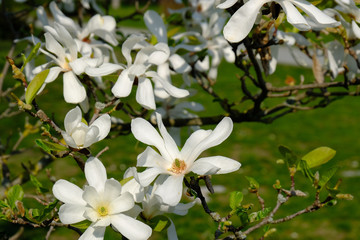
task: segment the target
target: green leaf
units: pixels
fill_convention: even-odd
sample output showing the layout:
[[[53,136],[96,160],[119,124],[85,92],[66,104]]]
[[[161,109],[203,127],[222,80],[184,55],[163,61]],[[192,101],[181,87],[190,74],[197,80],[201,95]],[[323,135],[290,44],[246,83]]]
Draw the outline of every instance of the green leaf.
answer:
[[[26,90],[25,96],[25,100],[26,104],[31,104],[37,93],[43,84],[45,80],[49,73],[50,69],[46,69],[36,75],[31,81],[28,86]]]
[[[300,160],[299,165],[298,163],[297,169],[301,170],[301,171],[305,177],[306,177],[312,181],[313,183],[314,179],[314,175],[308,166],[307,162],[304,160]]]
[[[321,175],[318,185],[321,191],[328,182],[334,175],[338,169],[340,167],[334,167],[329,169],[324,173],[322,174]]]
[[[234,191],[230,193],[230,201],[229,199],[231,209],[234,210],[235,210],[240,207],[241,207],[241,203],[243,199],[243,193],[238,191]]]
[[[36,177],[30,174],[30,179],[31,183],[35,186],[37,192],[40,193],[44,193],[49,192],[49,190],[43,187],[43,186]]]
[[[296,163],[297,165],[299,159],[298,158],[294,152],[285,146],[281,145],[280,144],[279,149],[280,153],[282,154],[285,159],[284,159],[286,162],[289,168],[292,167],[296,166]]]
[[[14,185],[14,186],[10,188],[7,192],[7,196],[8,202],[11,208],[14,209],[16,208],[16,206],[15,202],[17,201],[21,201],[23,199],[24,193],[24,192],[21,186],[19,185]]]
[[[249,181],[250,185],[250,189],[257,190],[259,189],[259,184],[255,179],[251,177],[245,176],[245,178]]]
[[[88,220],[85,220],[78,223],[72,224],[70,225],[72,226],[79,229],[87,229],[91,224],[92,223]]]
[[[161,215],[163,216],[157,216],[153,218],[149,221],[149,224],[155,232],[160,232],[169,227],[171,223],[169,219],[165,216]]]
[[[132,176],[121,180],[120,182],[121,186],[123,186],[132,179],[135,177]]]
[[[253,212],[249,214],[249,219],[250,223],[257,221],[258,221],[264,218],[270,213],[271,209],[272,208],[265,208],[264,210],[256,211],[258,212]]]
[[[334,157],[336,153],[336,151],[328,147],[320,147],[313,150],[304,156],[303,155],[302,160],[305,160],[310,168],[316,167],[326,163]]]
[[[36,139],[35,141],[37,145],[45,151],[49,153],[51,153],[51,151],[62,151],[69,150],[66,147],[59,144],[50,142],[45,140],[40,139]]]
[[[36,44],[32,50],[27,58],[23,59],[24,62],[21,68],[21,70],[22,72],[27,63],[31,61],[36,55],[38,51],[41,46],[41,43],[40,42]]]
[[[49,153],[51,153],[51,149],[45,144],[43,140],[39,139],[36,139],[35,142],[38,146],[46,152]]]

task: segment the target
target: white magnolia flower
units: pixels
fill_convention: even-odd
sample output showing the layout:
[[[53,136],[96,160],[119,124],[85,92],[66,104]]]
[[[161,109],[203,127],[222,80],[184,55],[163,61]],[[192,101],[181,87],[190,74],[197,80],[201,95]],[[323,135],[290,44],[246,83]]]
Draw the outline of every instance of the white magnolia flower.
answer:
[[[162,122],[161,115],[157,113],[157,122],[161,136],[149,122],[141,118],[137,118],[132,121],[131,126],[132,132],[136,139],[146,144],[151,145],[156,147],[160,154],[150,147],[147,147],[145,151],[137,157],[137,167],[147,167],[147,169],[138,175],[141,186],[147,186],[159,175],[155,182],[158,186],[154,193],[160,196],[165,204],[173,206],[179,203],[182,195],[183,184],[182,184],[185,174],[192,172],[201,175],[223,174],[238,170],[241,164],[233,159],[221,156],[206,157],[197,159],[202,152],[207,149],[222,143],[231,133],[233,126],[232,120],[226,116],[218,125],[214,131],[210,130],[199,130],[193,133],[188,139],[180,152],[174,140],[170,136]]]
[[[87,97],[85,88],[76,76],[81,75],[84,71],[86,67],[91,66],[96,67],[99,63],[99,59],[87,57],[78,57],[78,48],[76,43],[67,30],[61,25],[55,23],[51,33],[49,32],[45,33],[46,49],[49,51],[46,51],[41,48],[39,50],[53,60],[37,67],[33,71],[34,74],[38,73],[48,68],[53,64],[57,65],[50,68],[50,70],[45,80],[45,84],[52,82],[56,79],[61,72],[63,72],[63,94],[66,102],[76,104],[84,101]]]
[[[169,57],[170,51],[167,44],[160,42],[154,46],[147,43],[143,35],[132,35],[122,44],[122,53],[127,62],[127,65],[111,64],[110,63],[101,65],[97,68],[92,68],[90,67],[86,69],[86,73],[90,76],[96,76],[109,74],[120,69],[123,69],[116,82],[111,90],[114,95],[115,96],[120,98],[129,96],[136,79],[137,79],[137,86],[136,99],[139,104],[145,108],[150,109],[156,109],[154,91],[150,79],[155,82],[160,82],[168,94],[177,98],[182,98],[188,96],[189,92],[186,90],[177,88],[158,75],[155,71],[151,71],[150,67],[163,64]],[[141,49],[138,51],[134,61],[133,60],[131,54],[132,50]]]
[[[90,157],[85,164],[85,176],[89,185],[83,190],[74,184],[62,179],[57,181],[53,187],[53,193],[55,197],[64,203],[60,208],[58,213],[61,222],[65,224],[73,224],[84,220],[88,220],[92,222],[85,232],[81,235],[80,240],[97,239],[103,239],[106,227],[110,225],[118,231],[124,236],[129,239],[148,239],[152,233],[152,229],[145,224],[123,213],[134,207],[134,199],[130,193],[121,193],[121,184],[117,181],[113,179],[107,179],[106,169],[98,158]]]
[[[88,147],[94,143],[99,141],[103,139],[107,136],[109,132],[111,127],[111,122],[110,117],[107,113],[103,115],[98,118],[89,126],[82,122],[82,114],[80,108],[76,107],[68,112],[65,117],[64,123],[65,127],[65,131],[62,131],[62,135],[65,141],[70,147],[77,148],[84,148]]]
[[[230,42],[240,42],[248,35],[252,28],[254,24],[260,9],[265,3],[272,2],[272,0],[249,0],[233,14],[228,22],[225,26],[223,31],[225,39],[226,39]],[[274,2],[279,3],[287,16],[287,21],[291,24],[297,28],[302,31],[306,31],[311,29],[310,25],[306,20],[296,8],[297,7],[304,11],[314,21],[321,24],[336,26],[340,24],[335,20],[327,15],[310,3],[305,0],[275,0]],[[234,5],[238,1],[234,0],[227,0],[216,7],[224,9],[229,8]]]
[[[360,9],[358,8],[353,0],[336,0],[334,1],[338,4],[335,8],[335,9],[347,14],[351,16],[351,18],[354,18],[356,22],[360,23]]]
[[[136,202],[141,203],[142,208],[137,209],[138,213],[134,215],[140,214],[145,219],[149,221],[155,217],[168,213],[172,213],[183,216],[187,214],[189,209],[195,205],[196,201],[184,204],[185,203],[179,203],[174,206],[170,206],[164,203],[161,197],[155,194],[155,191],[158,185],[143,187],[139,184],[138,174],[135,167],[133,167],[128,169],[124,175],[124,179],[132,178],[123,185],[122,192],[128,192],[132,194]],[[173,240],[178,240],[177,235],[174,223],[172,221],[169,217],[170,225],[167,230],[168,239]]]

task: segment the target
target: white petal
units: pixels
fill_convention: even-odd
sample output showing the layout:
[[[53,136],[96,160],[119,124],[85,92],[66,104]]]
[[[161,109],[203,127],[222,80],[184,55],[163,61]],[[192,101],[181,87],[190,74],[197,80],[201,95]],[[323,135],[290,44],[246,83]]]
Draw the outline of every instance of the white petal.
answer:
[[[81,189],[77,186],[65,180],[59,179],[54,185],[52,189],[54,196],[61,201],[65,203],[81,205],[86,205],[86,203],[82,198],[83,190]]]
[[[56,67],[51,67],[49,72],[45,80],[45,83],[49,83],[55,81],[59,74],[62,70],[62,68],[55,66]]]
[[[206,162],[198,162],[198,160],[193,163],[193,165],[188,169],[189,173],[190,171],[195,173],[199,175],[212,175],[217,173],[220,169],[220,168],[210,163]]]
[[[96,126],[90,126],[88,129],[87,133],[86,131],[85,139],[83,143],[83,147],[85,148],[88,147],[94,143],[98,141],[99,132],[100,132],[99,128]]]
[[[61,132],[61,133],[67,145],[68,145],[73,148],[78,148],[77,144],[76,143],[72,137],[64,131]]]
[[[189,209],[193,207],[196,203],[196,201],[191,201],[193,202],[185,203],[187,204],[180,203],[174,207],[173,208],[171,212],[178,215],[185,216],[188,212]]]
[[[177,146],[175,141],[174,140],[167,131],[162,121],[162,118],[160,114],[159,113],[155,113],[156,115],[157,123],[161,134],[164,141],[165,147],[167,151],[170,155],[171,159],[173,160],[180,157],[180,154]]]
[[[168,161],[158,154],[155,150],[150,147],[147,147],[144,152],[138,155],[137,160],[137,166],[144,167],[160,167],[165,169],[173,162],[169,161]]]
[[[173,206],[177,205],[180,201],[182,196],[183,188],[183,180],[184,176],[180,175],[176,176],[170,175],[163,181],[162,182],[163,179],[158,178],[157,182],[158,186],[156,190],[155,189],[155,194],[159,196],[163,201],[166,204]]]
[[[171,219],[169,219],[171,224],[170,225],[167,230],[167,236],[169,240],[178,240],[178,239],[175,226]]]
[[[76,76],[72,71],[69,71],[63,74],[63,92],[64,98],[66,102],[76,104],[82,102],[86,97],[86,91],[84,87]]]
[[[182,149],[181,150],[181,158],[186,161],[192,153],[195,148],[203,141],[212,133],[212,130],[204,130],[200,129],[191,134],[190,136],[185,143]]]
[[[128,64],[132,63],[131,52],[131,51],[136,45],[137,44],[145,40],[144,36],[140,35],[136,35],[134,34],[132,35],[126,39],[122,46],[122,53],[126,60]]]
[[[126,69],[122,71],[117,80],[115,84],[111,90],[115,97],[126,97],[130,94],[133,84],[134,80],[134,76],[132,75],[131,77],[128,73],[128,69]]]
[[[98,193],[96,189],[94,187],[90,186],[85,186],[85,188],[82,197],[87,203],[87,204],[91,206],[91,208],[89,208],[90,214],[88,215],[90,215],[94,214],[90,211],[96,211],[93,209],[97,209],[97,208],[101,203],[102,196],[102,192],[100,193]]]
[[[301,9],[312,18],[319,23],[324,24],[336,24],[337,22],[336,20],[330,17],[324,13],[316,7],[310,3],[304,0],[292,0],[293,5],[294,4]]]
[[[137,118],[132,120],[131,125],[131,130],[135,138],[140,141],[148,145],[150,145],[154,146],[159,150],[161,154],[166,160],[171,161],[173,160],[167,151],[163,140],[160,135],[150,123],[144,119],[140,118]]]
[[[110,216],[106,216],[101,218],[100,219],[93,224],[93,225],[95,228],[100,227],[106,227],[110,225],[111,224],[111,220]]]
[[[76,59],[77,59],[77,46],[75,41],[68,31],[66,30],[64,26],[59,24],[60,23],[55,22],[54,25],[55,29],[59,35],[60,37],[58,40],[62,43],[64,47],[66,47],[69,51],[71,59],[70,60],[72,61]]]
[[[190,71],[191,69],[190,65],[180,56],[178,54],[174,54],[169,57],[169,61],[171,64],[171,65],[175,71],[175,72],[180,73],[185,73]]]
[[[352,19],[351,26],[351,30],[354,36],[358,39],[360,38],[360,29],[356,22],[353,20]]]
[[[166,173],[166,171],[160,168],[156,167],[151,167],[153,168],[149,168],[144,171],[140,173],[138,173],[139,183],[144,187],[150,185],[157,176],[162,173]]]
[[[102,163],[99,159],[94,157],[91,157],[86,161],[84,170],[85,174],[85,176],[90,186],[91,186],[95,187],[98,192],[98,193],[102,193],[104,190],[105,183],[107,179],[106,169]]]
[[[211,156],[213,157],[209,157],[201,158],[196,161],[195,161],[194,165],[197,163],[208,163],[220,168],[220,170],[215,174],[224,174],[236,171],[241,167],[241,164],[237,161],[226,157],[220,156]]]
[[[278,2],[281,6],[286,14],[288,22],[293,25],[297,28],[302,31],[306,31],[311,29],[310,25],[308,23],[305,19],[291,2],[284,0],[280,0],[282,1],[278,1]]]
[[[61,205],[58,213],[59,215],[60,221],[64,224],[72,224],[85,220],[85,217],[83,216],[85,211],[85,207],[84,205],[68,204],[65,204]]]
[[[151,72],[151,71],[146,73],[147,76],[152,77],[153,81],[159,81],[167,92],[172,96],[177,98],[181,98],[185,97],[189,95],[189,91],[187,90],[178,88],[172,85],[164,79],[163,79],[155,72]]]
[[[240,168],[241,164],[237,161],[226,157],[220,156],[214,156],[212,157],[208,157],[199,159],[194,162],[193,167],[194,167],[191,171],[201,175],[211,175],[208,173],[201,173],[202,170],[198,167],[200,166],[204,166],[203,167],[207,164],[209,164],[213,166],[215,166],[220,169],[215,173],[211,173],[214,174],[224,174],[236,171]],[[195,168],[197,168],[196,172]]]
[[[154,93],[152,85],[150,80],[147,78],[140,77],[138,80],[138,87],[136,93],[136,101],[142,106],[147,109],[154,109],[155,111],[156,107]]]
[[[157,44],[156,43],[155,47],[157,50],[150,54],[149,58],[148,59],[148,63],[156,65],[159,65],[167,61],[170,55],[170,50],[167,44],[168,43],[163,43],[161,42]]]
[[[233,14],[227,24],[225,25],[223,33],[225,38],[230,42],[240,42],[248,35],[254,24],[258,13],[263,4],[271,0],[257,0],[255,1],[248,1],[239,9]]]
[[[156,37],[158,42],[162,42],[167,43],[167,31],[164,23],[162,19],[158,13],[152,10],[148,10],[144,15],[144,21],[147,27],[150,31]]]
[[[111,126],[111,120],[109,115],[107,114],[103,114],[92,123],[91,126],[95,126],[98,127],[99,131],[98,138],[97,136],[97,141],[99,141],[103,139],[109,134]]]
[[[117,71],[124,68],[122,66],[118,64],[108,63],[103,63],[102,65],[96,68],[91,67],[87,67],[85,70],[85,73],[90,76],[96,77],[97,76],[105,76]]]
[[[59,58],[61,62],[65,61],[65,51],[63,47],[59,44],[51,34],[47,32],[47,33],[44,34],[45,37],[46,47],[47,50],[53,53]]]
[[[93,227],[91,224],[86,230],[80,237],[78,240],[103,240],[106,228],[107,227]]]
[[[236,0],[227,0],[222,3],[216,6],[218,8],[222,9],[226,9],[231,7],[238,1]]]
[[[81,122],[82,118],[82,114],[80,109],[78,106],[72,109],[67,113],[65,117],[64,122],[65,129],[68,134],[72,134],[71,133],[77,125]]]
[[[111,202],[109,208],[111,212],[110,214],[116,214],[122,212],[127,211],[134,207],[134,199],[132,195],[128,192],[125,192]]]
[[[218,145],[228,138],[228,137],[232,131],[233,127],[233,123],[230,117],[225,117],[216,127],[211,133],[208,137],[207,137],[194,148],[189,155],[187,159],[183,159],[185,160],[187,164],[191,165],[191,164],[201,153],[207,149],[212,147]]]
[[[147,225],[135,219],[130,217],[123,214],[119,214],[111,216],[111,224],[124,236],[129,239],[134,240],[143,240],[147,239],[151,236],[152,232],[152,229]]]
[[[120,183],[116,180],[112,178],[113,179],[108,179],[106,180],[104,190],[104,194],[103,192],[104,199],[108,199],[111,200],[116,198],[120,196],[122,191],[122,187]]]
[[[76,59],[70,62],[69,63],[70,67],[71,65],[72,70],[76,75],[80,75],[80,74],[84,73],[85,70],[88,65],[85,58],[78,58],[80,59]]]
[[[49,6],[52,14],[56,21],[64,25],[67,29],[73,33],[75,33],[78,31],[77,28],[78,27],[74,21],[70,18],[64,15],[58,7],[54,1],[52,1]]]

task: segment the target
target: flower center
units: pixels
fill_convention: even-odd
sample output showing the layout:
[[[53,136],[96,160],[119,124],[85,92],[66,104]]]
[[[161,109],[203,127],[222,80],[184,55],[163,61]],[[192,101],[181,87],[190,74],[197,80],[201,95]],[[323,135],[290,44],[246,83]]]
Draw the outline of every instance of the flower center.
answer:
[[[79,129],[75,129],[71,135],[71,136],[75,142],[78,147],[82,147],[83,146],[85,141],[86,131],[83,130],[85,129],[81,129],[81,128]]]
[[[100,216],[104,216],[108,215],[108,209],[106,207],[102,206],[101,206],[97,209],[97,213],[98,212]]]
[[[186,169],[186,165],[185,161],[177,159],[175,159],[171,166],[171,167],[167,170],[176,174],[180,174],[181,173]]]

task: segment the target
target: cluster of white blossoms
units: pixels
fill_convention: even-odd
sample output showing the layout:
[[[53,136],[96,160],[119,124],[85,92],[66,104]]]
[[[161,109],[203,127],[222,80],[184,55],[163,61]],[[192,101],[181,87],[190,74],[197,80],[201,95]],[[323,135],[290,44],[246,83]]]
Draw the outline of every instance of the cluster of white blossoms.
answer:
[[[189,6],[171,11],[179,15],[184,24],[181,28],[168,30],[167,22],[155,11],[149,10],[142,16],[149,32],[132,34],[125,37],[119,34],[115,17],[105,15],[94,0],[80,0],[85,9],[92,8],[98,13],[81,26],[62,12],[61,7],[67,11],[73,11],[75,7],[73,0],[50,2],[49,7],[51,16],[43,6],[37,9],[38,23],[44,32],[44,42],[34,36],[26,39],[41,44],[40,52],[50,60],[36,67],[31,64],[26,65],[26,74],[29,79],[45,70],[49,70],[40,91],[48,84],[62,77],[63,81],[63,95],[66,103],[80,104],[68,112],[64,119],[64,129],[61,133],[65,143],[71,151],[80,151],[107,137],[116,118],[111,111],[103,113],[99,110],[88,124],[82,116],[91,109],[89,103],[94,89],[101,89],[109,99],[121,101],[135,93],[135,99],[152,123],[143,118],[132,118],[130,131],[137,140],[149,146],[137,157],[136,166],[144,170],[139,173],[135,167],[129,168],[124,175],[123,184],[114,179],[108,179],[105,167],[98,158],[91,157],[86,161],[84,170],[87,183],[83,189],[65,180],[58,180],[53,187],[53,195],[63,203],[58,212],[60,220],[64,225],[87,221],[91,224],[79,239],[103,239],[106,227],[110,225],[128,239],[149,239],[153,230],[146,224],[156,217],[168,213],[185,215],[195,202],[182,203],[184,178],[189,174],[200,176],[231,173],[237,171],[241,165],[238,161],[222,156],[200,157],[203,152],[224,142],[232,132],[233,123],[230,117],[224,117],[213,130],[202,130],[198,125],[190,129],[192,133],[181,149],[180,128],[171,127],[167,130],[161,118],[171,120],[197,117],[195,113],[204,110],[200,103],[182,100],[196,93],[190,88],[197,73],[206,75],[210,85],[216,80],[221,61],[234,62],[242,50],[234,49],[247,37],[254,25],[260,23],[263,8],[268,8],[270,1],[280,5],[289,23],[301,31],[324,29],[328,27],[343,27],[349,41],[360,38],[360,11],[352,0],[336,0],[337,8],[322,11],[305,0],[248,0],[230,16],[225,9],[237,7],[238,0],[189,0]],[[342,44],[336,41],[329,44],[326,54],[329,60],[322,63],[332,74],[334,78],[341,72],[346,64],[349,78],[353,78],[359,71],[356,61],[345,52]],[[311,47],[310,42],[300,33],[282,31],[276,28],[271,30],[275,39],[282,42],[291,49],[295,45]],[[268,74],[275,73],[279,48],[275,44],[271,49],[272,54]],[[177,239],[174,223],[169,218],[168,239]],[[124,62],[118,62],[114,47],[120,47]],[[306,64],[299,52],[290,51],[300,64]],[[109,75],[116,76],[116,81],[105,81]],[[174,81],[173,76],[181,76],[182,82]],[[359,56],[360,45],[356,45],[355,50]],[[308,17],[303,16],[297,8],[301,9]],[[156,121],[158,132],[153,125]]]

